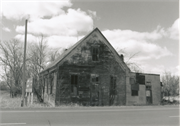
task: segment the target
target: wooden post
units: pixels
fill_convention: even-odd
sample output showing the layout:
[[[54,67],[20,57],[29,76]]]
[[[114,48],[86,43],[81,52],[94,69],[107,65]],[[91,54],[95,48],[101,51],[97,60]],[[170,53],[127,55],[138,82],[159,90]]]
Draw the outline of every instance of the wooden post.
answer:
[[[26,95],[27,99],[27,105],[29,101],[29,92],[27,92],[27,97]]]
[[[57,77],[56,77],[56,90],[58,89],[60,91],[60,86],[58,82],[59,82],[59,66],[57,66],[57,73],[56,74],[57,74]],[[55,100],[57,99],[57,101],[59,101],[59,105],[61,101],[60,101],[60,93],[62,93],[60,92],[60,93],[58,92],[59,94],[56,95],[56,97],[57,97]],[[59,88],[57,88],[58,86]],[[58,85],[59,85],[59,86]],[[57,91],[56,91],[57,92]],[[58,99],[57,98],[58,98]]]
[[[31,104],[33,104],[33,93],[31,93]]]
[[[31,98],[30,92],[28,92],[28,105],[30,102],[30,96]]]
[[[50,87],[51,89],[50,85],[51,87],[50,82],[50,74],[48,72],[48,84],[47,82],[48,86],[48,102],[50,102]]]

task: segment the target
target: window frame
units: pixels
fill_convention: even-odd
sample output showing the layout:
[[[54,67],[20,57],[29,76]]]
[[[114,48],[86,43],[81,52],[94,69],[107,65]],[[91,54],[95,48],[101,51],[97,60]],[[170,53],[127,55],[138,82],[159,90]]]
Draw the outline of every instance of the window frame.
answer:
[[[146,85],[146,90],[152,90],[152,86],[150,85]]]
[[[135,85],[136,83],[135,79],[131,77],[130,79],[130,83],[131,85]]]
[[[76,95],[78,91],[78,74],[71,74],[71,81],[70,79],[71,83],[71,93],[74,93],[74,89],[73,91],[74,85],[77,89]]]
[[[92,50],[92,61],[94,62],[98,62],[99,60],[99,46],[92,46],[91,52]]]
[[[138,90],[131,90],[131,96],[139,96],[139,94]]]
[[[115,92],[112,94],[116,95],[117,91],[116,93],[117,85],[117,77],[115,76],[110,76],[110,91],[111,91]]]
[[[91,74],[91,80],[92,86],[95,86],[93,87],[99,89],[99,75],[97,74]]]
[[[145,83],[146,78],[145,75],[137,73],[136,74],[136,82],[141,85],[145,85],[146,81]]]

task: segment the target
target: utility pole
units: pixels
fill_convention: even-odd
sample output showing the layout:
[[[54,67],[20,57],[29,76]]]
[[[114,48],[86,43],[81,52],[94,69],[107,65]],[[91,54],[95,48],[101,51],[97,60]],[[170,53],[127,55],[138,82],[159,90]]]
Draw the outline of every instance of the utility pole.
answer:
[[[24,107],[25,105],[25,98],[26,84],[26,75],[25,71],[26,67],[25,69],[26,63],[26,50],[27,36],[27,24],[28,20],[26,18],[25,23],[25,36],[24,49],[23,65],[23,79],[22,92],[22,96],[21,107]]]

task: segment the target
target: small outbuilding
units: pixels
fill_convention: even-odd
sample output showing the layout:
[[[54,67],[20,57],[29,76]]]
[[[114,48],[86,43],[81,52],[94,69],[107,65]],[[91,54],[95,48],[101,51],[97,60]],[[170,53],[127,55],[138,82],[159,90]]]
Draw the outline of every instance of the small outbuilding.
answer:
[[[119,55],[116,51],[104,36],[98,28],[95,29],[68,49],[60,56],[53,62],[46,67],[40,74],[40,82],[43,86],[42,93],[43,98],[45,102],[48,102],[55,106],[62,105],[76,104],[90,106],[128,105],[141,104],[160,104],[161,98],[161,94],[160,75],[155,74],[133,73],[127,66],[124,61],[123,55]]]

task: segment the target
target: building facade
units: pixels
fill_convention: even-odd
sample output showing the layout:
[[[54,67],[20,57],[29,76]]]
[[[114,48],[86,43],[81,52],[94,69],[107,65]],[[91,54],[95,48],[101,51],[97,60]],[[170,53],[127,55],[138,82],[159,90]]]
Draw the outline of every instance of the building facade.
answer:
[[[145,105],[156,104],[154,105],[160,104],[161,100],[161,88],[160,79],[160,75],[156,74],[139,73],[135,73],[131,72],[130,81],[129,87],[128,85],[126,92],[127,90],[127,97],[128,105]]]
[[[71,47],[67,50],[59,57],[42,71],[40,74],[40,83],[44,86],[42,93],[44,101],[50,103],[55,106],[62,105],[75,104],[90,106],[98,106],[121,105],[148,104],[160,104],[160,97],[161,93],[160,86],[160,75],[150,74],[140,74],[131,72],[125,63],[123,57],[123,55],[119,55],[103,35],[97,27],[94,30]]]

